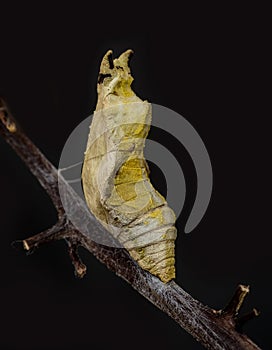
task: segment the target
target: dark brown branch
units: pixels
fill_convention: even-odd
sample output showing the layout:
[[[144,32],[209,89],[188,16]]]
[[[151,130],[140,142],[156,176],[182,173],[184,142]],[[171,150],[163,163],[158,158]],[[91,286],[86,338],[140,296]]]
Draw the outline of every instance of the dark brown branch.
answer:
[[[254,308],[252,311],[238,318],[236,322],[236,330],[240,332],[241,332],[244,325],[249,321],[255,318],[260,315],[260,312],[256,309]]]
[[[74,225],[70,222],[62,205],[58,189],[58,180],[57,171],[54,167],[18,127],[14,120],[7,110],[3,101],[0,105],[0,132],[6,140],[23,160],[31,171],[38,179],[51,198],[59,214],[59,222],[51,229],[23,241],[24,249],[30,250],[44,243],[64,238],[68,243],[69,252],[78,275],[85,273],[85,267],[81,262],[77,254],[77,246],[82,245],[110,269],[129,283],[141,294],[160,309],[171,317],[203,345],[208,349],[240,350],[244,349],[255,350],[260,348],[245,335],[236,331],[237,319],[237,314],[245,297],[248,292],[248,288],[244,286],[239,286],[234,296],[226,308],[222,311],[216,311],[202,304],[187,293],[173,281],[166,284],[162,283],[159,279],[139,267],[124,249],[99,245],[93,241],[87,231],[83,233],[77,230]],[[59,184],[66,196],[65,200],[70,202],[77,211],[77,215],[82,222],[88,222],[88,229],[98,235],[102,234],[107,235],[106,231],[85,207],[64,179],[60,177]],[[242,318],[240,323],[247,320]]]
[[[249,292],[249,286],[239,285],[238,286],[235,292],[235,293],[232,298],[228,304],[221,313],[225,315],[225,316],[228,315],[232,317],[235,317],[238,313],[243,303],[246,296]]]
[[[85,265],[82,262],[78,254],[78,251],[77,251],[80,244],[80,243],[76,241],[71,239],[72,240],[67,240],[68,248],[69,255],[74,266],[75,272],[76,277],[81,278],[86,274],[87,269]]]
[[[49,242],[52,241],[52,237],[54,237],[54,240],[61,239],[63,239],[67,228],[64,222],[60,221],[52,227],[42,232],[22,241],[23,247],[26,251],[31,252],[33,251],[41,245]]]

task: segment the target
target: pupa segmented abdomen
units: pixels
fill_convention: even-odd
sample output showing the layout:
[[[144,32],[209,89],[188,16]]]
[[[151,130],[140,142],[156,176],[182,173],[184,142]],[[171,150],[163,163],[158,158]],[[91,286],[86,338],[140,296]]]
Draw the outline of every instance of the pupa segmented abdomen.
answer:
[[[144,145],[151,123],[151,105],[137,97],[131,88],[132,79],[128,63],[131,50],[129,50],[113,61],[111,50],[106,54],[102,61],[98,82],[98,100],[96,110],[93,117],[82,171],[82,181],[86,201],[90,209],[96,217],[128,251],[131,256],[142,268],[159,277],[163,282],[167,282],[175,277],[175,260],[174,256],[176,233],[174,212],[169,207],[165,199],[154,188],[150,182],[148,175],[149,171],[143,156]]]

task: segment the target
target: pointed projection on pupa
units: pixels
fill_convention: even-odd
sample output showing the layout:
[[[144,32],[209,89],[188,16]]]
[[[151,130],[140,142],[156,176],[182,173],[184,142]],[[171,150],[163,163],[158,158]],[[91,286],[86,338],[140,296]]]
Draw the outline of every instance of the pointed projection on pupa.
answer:
[[[112,51],[108,51],[102,60],[97,85],[98,99],[96,108],[91,124],[82,172],[82,180],[84,193],[88,207],[96,217],[121,244],[141,267],[159,278],[166,283],[175,277],[174,242],[176,238],[175,215],[168,205],[164,197],[155,190],[149,179],[149,171],[143,153],[146,138],[150,129],[151,119],[151,106],[147,101],[143,101],[132,91],[131,84],[133,80],[130,72],[129,61],[132,54],[132,50],[127,50],[117,58],[113,60]]]

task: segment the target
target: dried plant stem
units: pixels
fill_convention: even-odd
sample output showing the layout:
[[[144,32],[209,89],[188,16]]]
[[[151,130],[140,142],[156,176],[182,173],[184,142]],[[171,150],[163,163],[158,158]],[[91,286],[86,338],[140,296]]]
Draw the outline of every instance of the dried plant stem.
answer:
[[[77,230],[67,217],[60,198],[59,191],[59,185],[67,192],[68,198],[72,195],[70,186],[61,176],[58,183],[58,171],[28,138],[18,126],[6,106],[3,100],[0,100],[0,132],[4,138],[21,158],[29,169],[36,177],[47,192],[56,208],[59,220],[53,227],[34,236],[18,242],[28,253],[42,244],[61,239],[66,239],[68,246],[68,251],[74,266],[76,275],[82,277],[86,271],[86,267],[81,261],[77,253],[78,246],[82,246],[95,256],[111,270],[124,279],[141,294],[173,319],[204,346],[208,349],[224,349],[228,350],[251,349],[261,349],[244,334],[237,331],[248,320],[259,314],[255,309],[250,313],[240,318],[237,317],[239,310],[249,290],[248,286],[239,285],[233,297],[225,309],[217,311],[205,306],[196,300],[173,281],[164,285],[160,280],[138,266],[124,249],[108,247],[100,245],[91,240],[89,236]],[[106,231],[92,216],[91,221],[91,229],[95,232]],[[81,214],[81,207],[79,203],[77,209]],[[82,213],[83,217],[87,213]]]

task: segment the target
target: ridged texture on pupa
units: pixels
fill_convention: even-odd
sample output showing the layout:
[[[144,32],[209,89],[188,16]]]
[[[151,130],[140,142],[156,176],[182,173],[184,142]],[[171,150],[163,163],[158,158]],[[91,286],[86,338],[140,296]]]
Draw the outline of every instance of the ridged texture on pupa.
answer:
[[[112,60],[112,52],[108,51],[102,61],[98,81],[98,101],[91,125],[82,172],[82,180],[84,193],[88,206],[96,217],[127,250],[142,268],[157,276],[166,283],[175,277],[174,242],[176,238],[175,217],[174,212],[169,208],[165,199],[154,189],[149,179],[149,171],[143,156],[145,140],[149,131],[151,122],[151,105],[146,101],[142,101],[131,89],[132,78],[128,64],[132,51],[128,50],[117,59]]]

